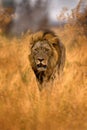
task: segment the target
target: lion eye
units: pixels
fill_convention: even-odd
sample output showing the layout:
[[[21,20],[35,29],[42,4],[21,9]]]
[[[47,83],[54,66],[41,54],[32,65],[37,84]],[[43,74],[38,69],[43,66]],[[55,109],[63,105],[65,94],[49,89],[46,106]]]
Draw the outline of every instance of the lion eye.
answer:
[[[45,51],[48,52],[51,50],[47,48],[46,47]]]
[[[38,49],[37,51],[37,48],[34,49],[33,47],[32,51],[33,53],[37,53]]]
[[[33,50],[36,52],[39,50],[37,48]]]
[[[46,51],[49,51],[49,49],[46,49]]]

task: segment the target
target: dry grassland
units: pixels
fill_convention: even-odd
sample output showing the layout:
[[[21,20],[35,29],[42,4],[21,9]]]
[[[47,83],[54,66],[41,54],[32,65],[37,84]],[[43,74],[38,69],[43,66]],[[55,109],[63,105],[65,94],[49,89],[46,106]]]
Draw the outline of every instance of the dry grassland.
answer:
[[[56,77],[55,81],[51,83],[47,83],[44,89],[40,92],[38,89],[37,83],[35,77],[35,76],[31,68],[28,58],[29,52],[30,54],[29,45],[30,47],[29,41],[30,37],[28,33],[20,38],[12,37],[14,38],[8,38],[2,35],[0,35],[0,130],[87,130],[87,37],[84,35],[83,30],[81,27],[74,27],[67,25],[63,28],[57,29],[55,30],[64,44],[66,48],[66,62],[63,75],[60,79]]]

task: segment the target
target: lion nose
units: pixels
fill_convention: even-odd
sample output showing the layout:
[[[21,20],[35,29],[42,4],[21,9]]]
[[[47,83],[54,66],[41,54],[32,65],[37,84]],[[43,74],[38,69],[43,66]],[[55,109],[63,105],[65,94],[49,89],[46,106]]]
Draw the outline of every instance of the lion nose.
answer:
[[[44,59],[42,58],[38,58],[38,59],[41,63]]]

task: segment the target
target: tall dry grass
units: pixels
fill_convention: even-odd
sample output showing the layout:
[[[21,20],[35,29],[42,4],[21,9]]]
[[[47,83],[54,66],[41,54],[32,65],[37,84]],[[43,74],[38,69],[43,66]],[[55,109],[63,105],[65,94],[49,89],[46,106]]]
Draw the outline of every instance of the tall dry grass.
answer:
[[[6,38],[5,36],[1,35],[0,36],[0,130],[87,130],[87,37],[85,36],[81,27],[73,27],[69,25],[67,25],[63,28],[57,29],[55,29],[55,31],[59,36],[61,40],[64,44],[66,48],[66,62],[63,75],[62,78],[55,77],[57,78],[52,82],[47,83],[44,89],[40,92],[38,88],[35,76],[31,68],[28,58],[29,52],[30,54],[29,45],[30,47],[29,42],[30,37],[28,33],[20,38]]]

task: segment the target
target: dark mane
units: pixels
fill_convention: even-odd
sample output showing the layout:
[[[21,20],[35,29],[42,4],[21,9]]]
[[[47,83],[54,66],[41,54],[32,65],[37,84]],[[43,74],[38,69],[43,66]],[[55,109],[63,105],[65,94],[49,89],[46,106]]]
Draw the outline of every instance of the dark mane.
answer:
[[[56,37],[56,34],[51,30],[43,30],[44,35],[42,36],[48,35],[46,34],[50,34],[55,37]]]

